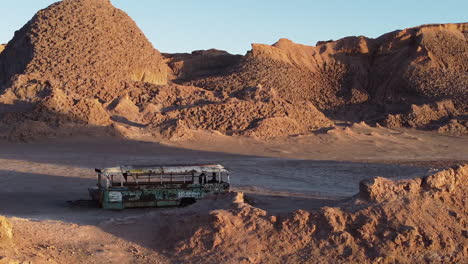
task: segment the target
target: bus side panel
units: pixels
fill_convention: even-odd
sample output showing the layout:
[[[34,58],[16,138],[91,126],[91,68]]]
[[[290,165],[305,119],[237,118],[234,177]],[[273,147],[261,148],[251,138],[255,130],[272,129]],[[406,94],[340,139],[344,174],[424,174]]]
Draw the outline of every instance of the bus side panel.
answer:
[[[209,195],[215,194],[227,191],[229,189],[229,185],[225,183],[207,184],[203,186],[195,185],[190,188],[158,189],[135,189],[131,190],[127,189],[121,190],[103,190],[102,208],[120,210],[125,208],[144,207],[153,207],[176,206],[180,205],[182,199],[187,198],[192,198],[197,200]]]
[[[124,207],[122,199],[122,194],[121,192],[111,191],[103,191],[102,207],[105,209],[121,210],[125,208]]]
[[[180,205],[180,201],[178,200],[160,200],[162,201],[158,201],[157,204],[158,207],[175,206],[176,206]]]

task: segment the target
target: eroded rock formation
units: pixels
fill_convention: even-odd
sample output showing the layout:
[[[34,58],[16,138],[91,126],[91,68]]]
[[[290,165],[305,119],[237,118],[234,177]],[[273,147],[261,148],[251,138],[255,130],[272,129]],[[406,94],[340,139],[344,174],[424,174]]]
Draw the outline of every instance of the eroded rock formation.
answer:
[[[164,226],[166,233],[171,234],[168,246],[176,249],[174,253],[181,261],[193,261],[239,263],[369,263],[451,263],[464,262],[468,257],[467,193],[468,173],[467,165],[447,170],[423,178],[395,181],[382,178],[377,178],[362,182],[359,194],[350,201],[344,203],[337,207],[324,207],[317,211],[310,211],[299,210],[287,216],[277,216],[248,204],[241,193],[235,193],[225,199],[225,205],[209,214],[182,220],[172,219],[180,224]],[[183,225],[188,221],[191,225]]]

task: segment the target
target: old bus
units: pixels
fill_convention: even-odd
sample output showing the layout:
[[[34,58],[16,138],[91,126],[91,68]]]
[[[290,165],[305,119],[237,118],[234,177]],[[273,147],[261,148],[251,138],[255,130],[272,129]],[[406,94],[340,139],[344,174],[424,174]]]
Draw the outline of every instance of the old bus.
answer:
[[[157,165],[153,166],[124,166],[101,169],[95,169],[98,175],[98,179],[97,186],[88,189],[92,199],[99,202],[100,206],[106,209],[121,209],[135,207],[153,207],[187,205],[193,203],[197,200],[212,194],[216,194],[229,191],[230,183],[229,171],[221,165],[176,165],[164,166]]]

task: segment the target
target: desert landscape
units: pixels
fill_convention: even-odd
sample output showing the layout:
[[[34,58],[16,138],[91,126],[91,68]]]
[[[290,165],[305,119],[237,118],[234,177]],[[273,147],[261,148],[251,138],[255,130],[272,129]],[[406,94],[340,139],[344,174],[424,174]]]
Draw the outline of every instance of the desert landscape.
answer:
[[[314,46],[298,44],[282,38],[272,45],[256,44],[243,56],[216,49],[199,50],[188,53],[162,53],[153,46],[131,18],[108,0],[63,0],[37,12],[6,45],[0,45],[0,229],[0,263],[364,263],[468,263],[468,23],[430,24],[395,31],[373,38],[359,36],[319,42]],[[128,164],[173,164],[177,163],[221,164],[231,171],[231,192],[208,197],[186,207],[124,209],[120,211],[105,210],[88,202],[88,188],[97,184],[95,169]]]

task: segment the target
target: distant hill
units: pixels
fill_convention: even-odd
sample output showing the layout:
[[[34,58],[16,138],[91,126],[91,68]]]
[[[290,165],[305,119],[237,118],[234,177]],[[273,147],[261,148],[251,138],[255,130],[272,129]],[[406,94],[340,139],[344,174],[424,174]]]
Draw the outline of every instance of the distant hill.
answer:
[[[276,88],[280,96],[288,100],[309,100],[322,110],[338,110],[345,106],[363,104],[386,105],[416,103],[427,103],[441,99],[452,99],[460,110],[467,111],[468,91],[468,23],[460,24],[448,24],[426,25],[392,32],[375,39],[370,39],[362,36],[356,37],[348,37],[335,41],[319,42],[316,47],[297,44],[284,38],[272,45],[253,44],[252,49],[241,61],[220,74],[213,74],[203,77],[193,76],[189,81],[185,75],[181,83],[194,85],[211,90],[220,90],[230,92],[260,84],[264,87]]]

